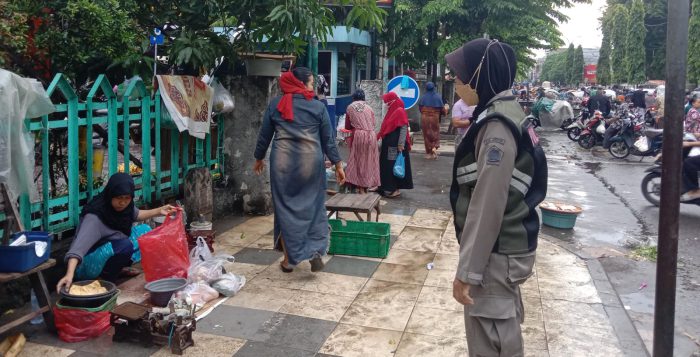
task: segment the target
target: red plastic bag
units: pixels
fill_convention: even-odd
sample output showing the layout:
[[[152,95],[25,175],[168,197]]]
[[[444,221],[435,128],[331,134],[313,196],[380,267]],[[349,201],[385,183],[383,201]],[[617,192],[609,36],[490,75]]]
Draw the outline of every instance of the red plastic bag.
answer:
[[[142,260],[141,262],[145,276],[145,280],[149,282],[160,279],[175,277],[187,278],[187,273],[189,266],[189,255],[187,239],[183,223],[183,216],[181,211],[178,211],[174,219],[167,215],[163,224],[138,238],[139,247],[141,251]]]
[[[55,325],[60,339],[69,343],[74,343],[90,339],[101,335],[110,329],[110,311],[91,312],[79,309],[65,309],[54,306],[53,310]]]

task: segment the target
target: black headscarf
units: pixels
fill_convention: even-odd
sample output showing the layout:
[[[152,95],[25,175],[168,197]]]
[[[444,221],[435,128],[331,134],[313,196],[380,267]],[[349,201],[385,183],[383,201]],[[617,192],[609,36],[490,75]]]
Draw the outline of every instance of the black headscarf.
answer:
[[[365,101],[366,99],[364,90],[360,89],[358,89],[353,93],[352,97],[353,101]]]
[[[430,107],[443,109],[442,108],[444,104],[441,97],[435,90],[435,84],[432,82],[427,82],[426,87],[426,92],[420,99],[418,103],[420,107]]]
[[[93,198],[83,209],[80,216],[81,218],[87,214],[95,214],[104,224],[113,229],[121,232],[128,236],[131,234],[131,230],[134,222],[134,212],[135,208],[133,200],[135,193],[135,184],[133,179],[130,175],[123,173],[116,173],[110,177],[107,184],[102,192]],[[122,212],[117,212],[113,207],[111,203],[112,198],[124,195],[129,195],[133,198],[131,202]]]
[[[483,39],[476,39],[465,44],[461,47],[445,56],[446,62],[464,84],[470,84],[476,91],[479,97],[479,102],[473,115],[477,116],[486,109],[487,103],[499,93],[510,88],[515,78],[517,67],[517,62],[514,51],[510,45],[493,40]],[[481,62],[484,58],[479,77],[474,75]]]
[[[637,108],[646,108],[646,92],[642,90],[637,90],[632,93],[632,104]]]

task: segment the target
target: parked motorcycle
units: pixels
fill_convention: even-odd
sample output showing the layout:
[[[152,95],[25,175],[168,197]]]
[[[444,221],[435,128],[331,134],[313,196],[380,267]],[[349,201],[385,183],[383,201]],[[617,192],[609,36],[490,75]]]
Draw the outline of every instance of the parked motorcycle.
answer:
[[[586,123],[586,127],[582,130],[577,141],[580,146],[585,149],[589,149],[593,148],[597,144],[602,144],[603,140],[603,136],[605,131],[605,122],[602,113],[599,111],[595,111],[594,116]],[[602,126],[602,131],[600,127],[600,126]]]
[[[650,156],[656,156],[661,153],[662,147],[662,136],[663,130],[659,129],[646,128],[645,123],[639,123],[635,125],[631,124],[625,126],[617,135],[610,139],[611,143],[609,151],[612,156],[619,159],[623,159],[630,155],[639,156],[643,158]],[[637,140],[646,140],[646,145],[637,145]],[[640,147],[647,150],[641,152]],[[640,139],[644,137],[647,139]]]
[[[565,128],[567,132],[567,137],[571,140],[577,142],[581,133],[586,126],[586,124],[589,118],[589,113],[588,108],[582,106],[580,113],[570,125]]]

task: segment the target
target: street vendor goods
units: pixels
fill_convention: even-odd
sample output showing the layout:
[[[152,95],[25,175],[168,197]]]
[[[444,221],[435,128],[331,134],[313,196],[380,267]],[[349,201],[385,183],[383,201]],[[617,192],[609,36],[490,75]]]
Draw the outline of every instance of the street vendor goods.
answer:
[[[88,296],[102,294],[109,292],[106,288],[101,285],[99,281],[96,280],[86,285],[75,285],[75,284],[70,287],[69,292],[71,295],[82,296]]]

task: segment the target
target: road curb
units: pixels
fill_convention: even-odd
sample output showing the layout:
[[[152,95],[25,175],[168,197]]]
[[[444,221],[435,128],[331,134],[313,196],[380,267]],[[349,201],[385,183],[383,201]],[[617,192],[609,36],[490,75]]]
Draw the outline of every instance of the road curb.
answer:
[[[638,332],[633,322],[623,304],[617,292],[611,282],[604,268],[598,259],[589,255],[576,252],[570,244],[561,241],[545,234],[540,234],[540,237],[553,244],[580,258],[585,262],[600,298],[604,309],[614,330],[621,348],[625,356],[644,356],[651,357],[641,336]]]

